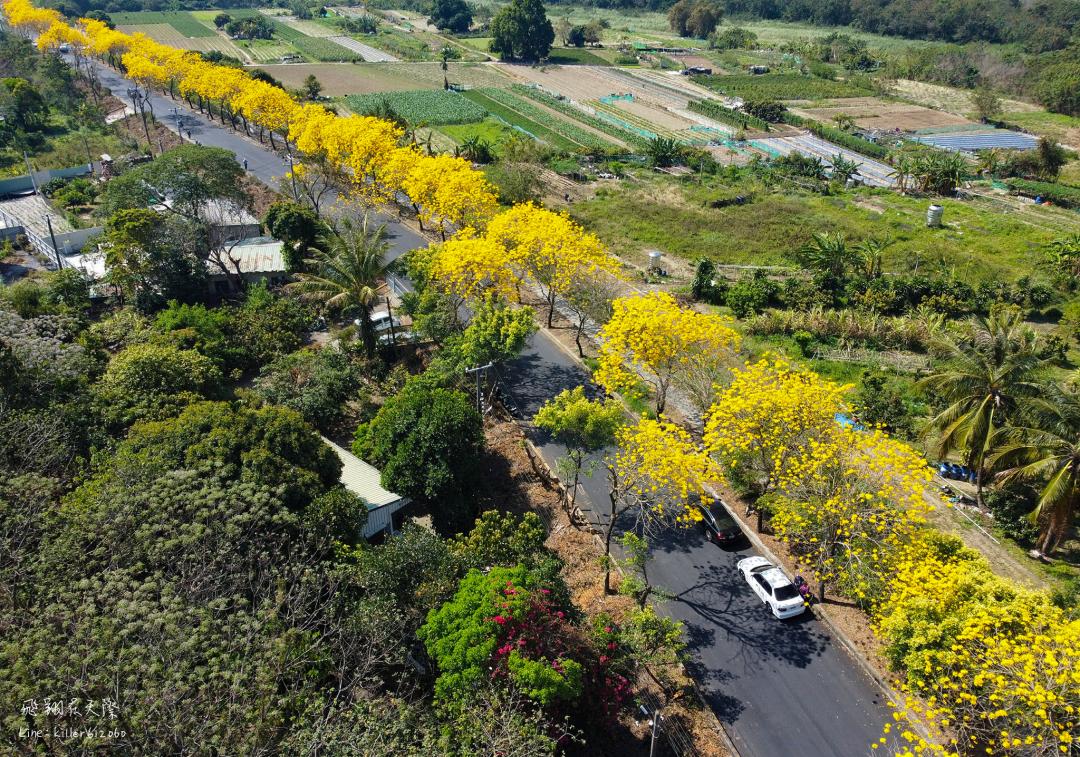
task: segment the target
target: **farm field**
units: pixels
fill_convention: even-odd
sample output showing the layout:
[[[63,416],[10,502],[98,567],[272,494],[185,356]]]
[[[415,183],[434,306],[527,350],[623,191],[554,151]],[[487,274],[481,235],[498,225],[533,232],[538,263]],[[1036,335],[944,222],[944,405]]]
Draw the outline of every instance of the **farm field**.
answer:
[[[975,124],[971,121],[959,115],[912,104],[885,101],[875,97],[848,98],[816,103],[811,107],[789,104],[789,108],[796,114],[828,124],[832,123],[834,118],[841,115],[851,116],[859,127],[869,129],[912,131],[920,129]]]
[[[367,62],[395,62],[399,59],[390,54],[366,44],[360,42],[350,37],[341,35],[338,35],[327,38],[331,41],[341,46],[358,54]]]
[[[1018,126],[1040,136],[1046,136],[1074,150],[1080,150],[1080,118],[1043,111],[1028,111],[1026,112],[1006,112],[1001,118],[1007,123]]]
[[[393,110],[412,124],[436,125],[470,123],[483,120],[487,114],[485,109],[471,100],[458,93],[445,91],[441,90],[406,91],[383,93],[349,95],[344,101],[353,112],[362,113],[376,106],[381,100],[385,100]]]
[[[300,53],[311,60],[323,62],[332,62],[362,60],[360,55],[324,38],[308,36],[278,20],[273,21],[275,38],[285,42],[294,47]]]
[[[436,89],[434,84],[419,80],[405,72],[397,73],[394,68],[377,64],[351,64],[315,63],[311,64],[283,64],[258,66],[287,86],[297,88],[302,85],[307,76],[314,75],[323,86],[323,93],[330,96],[411,90]]]
[[[445,125],[438,127],[437,131],[452,139],[455,143],[460,144],[471,138],[481,138],[496,147],[496,153],[499,141],[516,132],[504,123],[493,118],[488,117],[481,121],[473,123],[456,125]]]
[[[1031,220],[1021,212],[1005,212],[997,205],[942,200],[945,224],[942,229],[927,229],[924,222],[928,201],[879,190],[864,189],[841,197],[761,190],[750,204],[715,210],[705,207],[716,188],[702,189],[692,186],[674,186],[657,178],[638,185],[602,189],[594,198],[573,204],[571,213],[595,232],[614,250],[635,251],[654,248],[692,262],[704,256],[725,264],[792,265],[791,254],[818,232],[844,232],[849,240],[889,236],[896,240],[884,253],[884,270],[906,272],[917,262],[925,272],[956,271],[973,283],[1014,280],[1043,266],[1045,244],[1062,235],[1062,225],[1080,232],[1080,217],[1059,209]]]
[[[296,53],[295,49],[290,45],[272,40],[244,40],[233,43],[244,52],[253,62],[258,63],[279,61],[284,56]]]
[[[111,14],[112,21],[119,26],[134,26],[167,24],[186,37],[212,37],[217,35],[210,22],[205,24],[189,12],[178,12],[174,11],[166,12],[149,11],[145,12],[124,12]]]
[[[321,22],[317,20],[302,20],[291,17],[278,17],[276,20],[305,35],[316,38],[321,37],[330,37],[339,34],[339,30],[330,24]]]
[[[890,93],[903,99],[934,109],[969,116],[974,110],[969,91],[957,88],[903,79],[898,79],[893,83]],[[1008,113],[1025,112],[1042,112],[1041,108],[1033,104],[1015,100],[1002,99],[1003,110]]]
[[[170,24],[158,24],[119,25],[118,30],[127,33],[142,33],[160,43],[181,49],[203,52],[216,51],[243,60],[245,59],[245,54],[234,42],[221,35],[212,33],[208,36],[190,37],[184,35]]]
[[[585,145],[561,133],[568,125],[563,122],[563,127],[557,126],[558,118],[531,117],[528,113],[515,108],[515,103],[519,109],[523,100],[509,100],[500,96],[501,90],[468,90],[464,95],[510,127],[517,129],[558,149],[576,151]]]
[[[743,74],[724,76],[709,76],[693,77],[695,82],[715,91],[726,95],[750,98],[784,100],[820,100],[837,98],[860,97],[872,94],[869,90],[855,82],[829,80],[800,74],[771,73],[762,75]]]

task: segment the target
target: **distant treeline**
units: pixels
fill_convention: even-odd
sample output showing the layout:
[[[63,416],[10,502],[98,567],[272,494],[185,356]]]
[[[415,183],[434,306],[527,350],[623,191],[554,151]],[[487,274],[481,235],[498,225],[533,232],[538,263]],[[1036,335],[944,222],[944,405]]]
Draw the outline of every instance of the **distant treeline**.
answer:
[[[1069,44],[1072,29],[1080,25],[1080,4],[1072,0],[1038,0],[1033,3],[1019,3],[1014,0],[924,0],[716,0],[727,16],[809,22],[822,25],[845,26],[850,25],[868,32],[912,38],[963,43],[979,41],[1001,43],[1018,42],[1031,52],[1061,49]],[[575,5],[587,4],[607,8],[636,8],[651,10],[666,10],[673,0],[566,0]]]

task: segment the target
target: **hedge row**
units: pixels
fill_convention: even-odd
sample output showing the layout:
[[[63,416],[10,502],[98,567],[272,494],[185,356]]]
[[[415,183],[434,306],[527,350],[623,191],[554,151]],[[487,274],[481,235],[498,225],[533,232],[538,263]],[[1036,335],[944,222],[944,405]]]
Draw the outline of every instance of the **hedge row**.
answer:
[[[633,147],[641,148],[648,144],[648,140],[641,136],[620,127],[610,122],[591,115],[548,93],[534,87],[518,84],[513,84],[512,88],[514,92],[543,104],[553,109],[608,135],[620,140]]]
[[[1047,182],[1018,179],[1007,180],[1007,184],[1011,190],[1021,195],[1032,197],[1040,196],[1044,199],[1061,206],[1071,208],[1080,208],[1080,187]]]
[[[729,108],[713,101],[697,100],[689,103],[688,108],[692,111],[699,113],[713,119],[739,128],[766,131],[770,130],[769,123],[762,119],[735,109]]]
[[[790,112],[784,112],[783,117],[783,122],[808,129],[814,135],[866,156],[879,159],[885,159],[889,152],[887,148],[858,136],[834,127],[828,126],[817,121],[800,117]]]

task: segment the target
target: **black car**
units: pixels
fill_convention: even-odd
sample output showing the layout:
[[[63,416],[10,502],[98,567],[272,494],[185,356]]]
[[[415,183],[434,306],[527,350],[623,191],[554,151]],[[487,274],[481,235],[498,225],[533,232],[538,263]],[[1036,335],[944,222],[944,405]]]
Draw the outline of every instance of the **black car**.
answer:
[[[734,543],[742,539],[743,533],[739,526],[723,505],[718,502],[709,505],[701,504],[696,507],[702,515],[701,525],[707,539],[718,544],[725,545]]]

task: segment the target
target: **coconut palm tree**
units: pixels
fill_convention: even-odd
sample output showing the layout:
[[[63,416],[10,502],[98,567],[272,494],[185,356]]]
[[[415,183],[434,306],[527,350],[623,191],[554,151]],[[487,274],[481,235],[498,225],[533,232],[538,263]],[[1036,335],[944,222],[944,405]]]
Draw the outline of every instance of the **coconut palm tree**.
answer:
[[[1038,548],[1043,554],[1051,554],[1067,533],[1080,498],[1080,390],[1052,383],[1045,387],[1041,396],[1025,400],[1022,409],[1021,424],[1001,429],[995,436],[994,443],[999,448],[988,460],[988,468],[998,471],[998,480],[1005,482],[1015,479],[1045,481],[1032,516],[1039,527]]]
[[[1016,310],[998,310],[988,318],[979,317],[972,320],[970,334],[964,338],[944,337],[934,341],[933,349],[945,358],[947,364],[941,371],[920,381],[920,387],[949,404],[930,423],[939,434],[932,448],[937,455],[944,456],[954,450],[963,451],[967,465],[977,471],[976,498],[981,507],[985,464],[994,435],[1016,411],[1018,399],[1037,396],[1042,387],[1032,379],[1046,361],[1036,354],[1037,341],[1034,331],[1024,324],[1022,314]]]
[[[372,226],[366,214],[360,222],[350,218],[343,219],[321,245],[322,249],[314,250],[315,256],[305,262],[308,273],[296,273],[297,281],[288,285],[286,289],[303,300],[315,303],[329,311],[356,318],[359,322],[361,337],[367,354],[371,356],[375,354],[376,338],[370,315],[389,267],[386,259],[389,243],[385,225]]]

